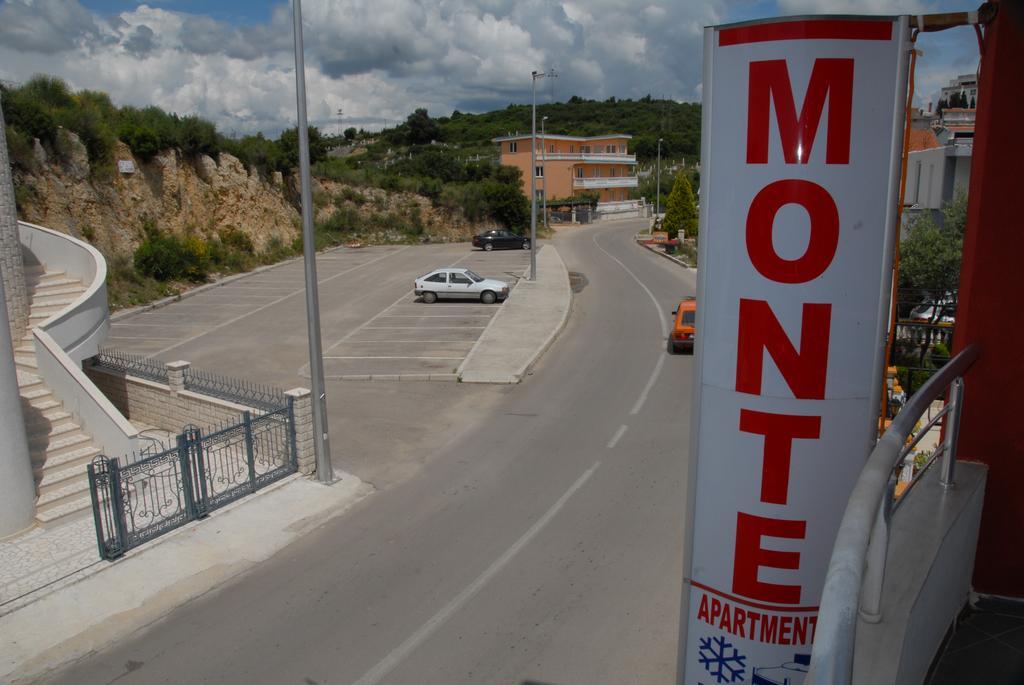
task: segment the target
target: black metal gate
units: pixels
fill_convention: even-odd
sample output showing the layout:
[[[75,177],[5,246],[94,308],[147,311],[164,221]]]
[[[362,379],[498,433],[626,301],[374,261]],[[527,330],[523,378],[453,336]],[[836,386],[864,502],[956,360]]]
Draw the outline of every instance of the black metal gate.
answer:
[[[176,447],[122,467],[118,460],[99,456],[87,467],[100,557],[113,560],[130,549],[258,490],[296,471],[297,459],[293,404],[290,398],[286,406],[254,418],[246,411],[240,423],[221,428],[205,436],[198,427],[189,426],[177,437]]]

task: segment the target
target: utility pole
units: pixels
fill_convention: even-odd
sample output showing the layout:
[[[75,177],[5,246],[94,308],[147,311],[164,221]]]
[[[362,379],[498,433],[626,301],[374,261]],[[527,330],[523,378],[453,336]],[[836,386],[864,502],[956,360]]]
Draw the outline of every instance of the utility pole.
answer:
[[[301,0],[293,0],[293,22],[295,54],[300,176],[308,340],[309,345],[314,433],[314,448],[319,482],[328,483],[333,481],[333,467],[330,454],[324,381],[316,264],[315,241],[313,227],[310,164],[304,69],[304,50],[302,33]]]
[[[659,137],[658,142],[657,162],[656,199],[656,219],[660,212],[660,195],[661,191],[660,180],[660,152],[663,139]]]
[[[553,69],[548,72],[533,71],[531,75],[532,79],[532,118],[531,141],[531,164],[529,186],[531,197],[531,225],[530,244],[531,256],[530,281],[536,280],[536,211],[537,207],[536,198],[536,104],[536,83],[539,78],[549,77],[553,78],[558,76]]]

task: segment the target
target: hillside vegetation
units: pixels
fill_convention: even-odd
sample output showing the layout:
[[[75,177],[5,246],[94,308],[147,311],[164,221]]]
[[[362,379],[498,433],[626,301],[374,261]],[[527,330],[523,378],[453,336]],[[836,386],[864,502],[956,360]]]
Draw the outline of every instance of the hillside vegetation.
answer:
[[[301,246],[298,222],[298,129],[286,129],[275,140],[260,134],[229,138],[201,116],[169,113],[157,107],[116,106],[105,92],[72,89],[60,79],[42,75],[16,87],[0,86],[8,147],[14,170],[16,200],[21,218],[46,224],[95,243],[111,261],[111,296],[116,305],[134,304],[207,279],[210,274],[244,270],[299,253]],[[530,130],[530,106],[512,105],[494,112],[433,117],[419,108],[400,125],[376,134],[351,128],[338,136],[326,136],[313,126],[308,129],[313,168],[317,247],[350,242],[406,242],[464,240],[484,226],[499,225],[522,230],[529,222],[529,208],[518,169],[499,166],[494,137]],[[695,159],[699,151],[700,105],[653,99],[591,101],[572,96],[567,102],[538,105],[538,117],[547,116],[547,132],[573,135],[632,134],[631,148],[642,165],[653,160],[662,137],[662,160]],[[118,174],[117,161],[131,158],[141,167],[135,175]],[[653,180],[641,181],[641,194],[654,195]],[[663,193],[672,177],[663,173]]]

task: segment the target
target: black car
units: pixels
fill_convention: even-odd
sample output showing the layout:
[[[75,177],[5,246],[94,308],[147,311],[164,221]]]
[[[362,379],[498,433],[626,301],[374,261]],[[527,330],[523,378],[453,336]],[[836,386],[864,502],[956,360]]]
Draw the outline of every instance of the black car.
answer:
[[[473,237],[472,242],[473,246],[488,251],[495,249],[530,249],[530,239],[519,235],[507,230],[497,229],[487,231]]]

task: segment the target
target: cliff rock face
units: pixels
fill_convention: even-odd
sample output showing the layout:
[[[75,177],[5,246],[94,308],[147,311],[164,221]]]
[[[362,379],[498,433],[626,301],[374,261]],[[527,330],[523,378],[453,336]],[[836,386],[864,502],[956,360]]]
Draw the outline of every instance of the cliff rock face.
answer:
[[[176,150],[169,150],[144,163],[134,157],[127,145],[117,142],[115,160],[133,162],[134,172],[125,173],[115,170],[110,178],[93,177],[85,148],[74,133],[65,132],[62,160],[48,159],[42,147],[37,145],[35,171],[17,173],[21,219],[87,239],[106,254],[130,253],[142,239],[141,226],[146,218],[152,219],[161,229],[180,234],[191,231],[207,236],[219,229],[234,228],[248,233],[258,250],[275,236],[287,245],[299,234],[299,214],[286,197],[286,190],[279,174],[266,182],[231,155],[222,153],[218,162],[207,156],[201,156],[193,162],[184,160]]]

